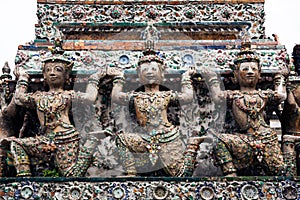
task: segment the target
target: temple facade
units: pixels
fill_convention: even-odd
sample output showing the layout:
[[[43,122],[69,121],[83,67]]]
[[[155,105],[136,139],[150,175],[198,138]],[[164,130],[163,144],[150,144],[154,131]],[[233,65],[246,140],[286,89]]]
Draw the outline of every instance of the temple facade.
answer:
[[[273,89],[274,75],[281,71],[282,65],[290,70],[289,80],[291,84],[298,83],[298,67],[299,54],[296,47],[293,56],[295,67],[290,62],[285,46],[280,44],[275,37],[265,35],[265,23],[264,0],[197,0],[193,1],[171,0],[152,0],[148,1],[122,0],[37,0],[37,12],[38,22],[35,26],[35,39],[32,43],[19,46],[15,60],[16,68],[25,71],[29,76],[29,91],[34,92],[40,90],[45,91],[43,71],[43,60],[51,55],[51,51],[57,47],[57,41],[61,41],[64,54],[73,64],[68,89],[83,92],[89,81],[89,77],[100,70],[106,70],[107,75],[99,79],[98,95],[95,104],[85,105],[74,103],[71,110],[71,121],[80,133],[84,143],[92,132],[98,136],[98,143],[92,165],[88,170],[85,177],[77,178],[54,177],[60,176],[52,165],[41,163],[37,160],[31,160],[31,167],[34,177],[26,178],[12,178],[8,177],[0,179],[0,196],[7,199],[219,199],[299,199],[299,183],[296,178],[281,176],[256,176],[224,177],[221,168],[214,164],[212,152],[217,139],[213,137],[206,138],[197,149],[195,169],[190,177],[167,177],[158,166],[154,172],[141,167],[138,177],[123,177],[124,171],[117,153],[115,141],[116,134],[121,128],[123,132],[131,132],[135,129],[132,105],[121,107],[112,103],[111,94],[115,83],[114,74],[108,72],[110,68],[122,69],[124,76],[124,92],[139,91],[141,83],[136,69],[144,51],[148,49],[154,50],[158,56],[165,60],[164,90],[181,91],[181,76],[194,65],[196,73],[190,78],[194,92],[193,102],[182,106],[180,100],[170,107],[168,117],[169,121],[179,127],[185,144],[192,135],[205,136],[212,130],[221,133],[233,133],[238,129],[231,112],[228,111],[226,101],[218,105],[212,101],[211,92],[201,71],[202,68],[208,68],[217,73],[222,81],[222,87],[227,90],[236,90],[232,65],[244,42],[250,42],[250,48],[255,50],[260,59],[261,77],[258,88],[262,90]],[[38,117],[33,110],[17,108],[21,110],[17,119],[24,122],[14,129],[16,137],[31,137],[39,134]],[[1,77],[6,93],[4,97],[6,104],[10,102],[16,87],[16,80],[12,80],[9,69],[5,68]],[[266,112],[266,121],[279,123],[283,105],[271,105]],[[281,145],[281,127],[275,126],[278,141]],[[8,167],[6,173],[14,176],[14,171]],[[142,158],[139,162],[145,162]]]

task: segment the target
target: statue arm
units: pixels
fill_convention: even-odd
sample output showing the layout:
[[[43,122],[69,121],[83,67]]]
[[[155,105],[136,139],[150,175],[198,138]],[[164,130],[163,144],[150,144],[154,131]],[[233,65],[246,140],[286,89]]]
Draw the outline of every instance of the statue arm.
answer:
[[[292,111],[297,112],[299,108],[298,104],[297,104],[296,100],[292,91],[288,91],[287,94],[287,101],[285,103],[285,107],[289,108],[289,110],[294,110]]]
[[[190,68],[190,69],[186,71],[186,72],[182,74],[181,84],[182,86],[181,91],[182,92],[178,94],[179,101],[184,104],[187,104],[192,102],[193,101],[194,91],[192,84],[191,76],[195,73],[195,69],[194,68]]]
[[[130,99],[130,97],[129,93],[127,93],[123,92],[123,88],[125,81],[124,77],[123,75],[119,75],[114,78],[113,84],[112,95],[111,93],[112,102],[123,105],[128,105],[128,103]]]
[[[16,105],[14,98],[15,97],[13,97],[8,105],[5,102],[5,100],[6,99],[2,99],[3,102],[4,100],[4,102],[1,103],[1,110],[4,117],[9,118],[10,118],[16,115],[17,110]]]
[[[14,100],[14,96],[8,104],[6,101],[6,97],[5,99],[6,94],[6,90],[9,90],[9,88],[4,89],[5,86],[6,88],[6,85],[4,84],[1,85],[0,100],[1,112],[3,116],[4,117],[8,118],[13,117],[16,113],[16,106]]]
[[[286,100],[287,96],[286,80],[289,74],[289,69],[287,65],[282,65],[279,67],[279,71],[274,77],[274,88],[275,92],[274,99],[275,103],[279,104],[280,103],[285,100]]]
[[[35,96],[33,93],[29,93],[27,92],[28,88],[28,74],[25,73],[20,75],[17,83],[14,98],[12,101],[13,101],[18,105],[27,107],[32,108],[36,107],[35,106]]]
[[[275,74],[274,81],[275,88],[274,86],[275,91],[275,95],[274,97],[275,103],[280,103],[286,99],[287,98],[286,85],[285,76],[284,76],[281,74],[277,74],[276,76]]]
[[[98,87],[100,79],[104,77],[106,74],[106,69],[104,68],[105,69],[100,69],[99,71],[92,75],[88,78],[88,83],[85,92],[76,92],[74,97],[72,98],[85,102],[90,102],[94,103],[96,101],[98,94],[99,87]]]
[[[206,83],[210,93],[210,97],[211,97],[214,103],[218,104],[222,102],[223,102],[224,99],[227,98],[227,92],[221,89],[221,81],[216,73],[210,69],[206,68],[203,68],[201,73]]]

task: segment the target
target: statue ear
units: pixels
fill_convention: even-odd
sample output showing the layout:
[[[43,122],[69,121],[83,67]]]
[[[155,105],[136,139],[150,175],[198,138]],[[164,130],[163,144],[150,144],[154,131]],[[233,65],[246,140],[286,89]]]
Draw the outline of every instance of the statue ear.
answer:
[[[232,82],[235,84],[239,83],[238,82],[237,78],[238,76],[237,70],[234,70],[233,73],[234,77],[232,78]]]
[[[261,69],[259,69],[258,78],[259,83],[261,80]]]
[[[234,70],[233,72],[234,78],[237,78],[238,77],[238,73],[237,70]]]
[[[65,77],[67,81],[70,77],[70,72],[67,70],[65,74]]]
[[[164,79],[165,75],[164,70],[163,71],[162,69],[161,74],[162,79]]]
[[[70,70],[66,70],[65,75],[65,85],[70,85],[71,84],[70,73],[71,73]]]

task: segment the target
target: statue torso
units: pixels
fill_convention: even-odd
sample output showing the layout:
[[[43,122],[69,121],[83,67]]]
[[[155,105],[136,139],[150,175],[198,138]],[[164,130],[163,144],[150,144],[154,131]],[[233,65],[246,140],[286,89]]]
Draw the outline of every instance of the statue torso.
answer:
[[[69,91],[65,91],[61,92],[39,92],[35,94],[35,100],[37,108],[38,117],[40,122],[42,126],[44,126],[53,130],[60,131],[64,130],[64,128],[60,125],[65,124],[70,124],[69,117],[68,115],[71,104],[72,98],[72,93]]]
[[[267,128],[269,127],[266,123],[264,119],[264,111],[268,99],[267,95],[260,91],[254,91],[250,93],[238,91],[233,91],[230,96],[232,103],[232,110],[235,120],[239,127],[240,131],[245,132],[262,131]]]
[[[137,120],[140,126],[144,127],[150,130],[155,129],[160,129],[164,127],[168,127],[172,124],[168,121],[167,116],[167,108],[172,98],[172,91],[160,91],[155,93],[149,92],[135,92],[133,93],[134,99],[135,113],[136,111]]]

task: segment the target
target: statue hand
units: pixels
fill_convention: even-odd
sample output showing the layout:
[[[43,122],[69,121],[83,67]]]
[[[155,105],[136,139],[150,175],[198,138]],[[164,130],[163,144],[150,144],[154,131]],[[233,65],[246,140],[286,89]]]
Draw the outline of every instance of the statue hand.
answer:
[[[107,73],[106,71],[107,75],[112,76],[119,76],[123,77],[124,75],[123,69],[122,68],[114,67],[107,67]]]
[[[189,69],[185,72],[184,72],[182,76],[189,76],[189,77],[193,76],[196,72],[196,70],[194,66],[193,66],[189,67]]]
[[[289,66],[283,65],[282,64],[279,68],[279,72],[278,73],[285,77],[287,77],[289,75],[290,71],[288,67]]]
[[[98,79],[98,80],[102,78],[106,75],[106,68],[102,68],[98,69],[98,71],[93,75],[91,75],[95,77],[94,78]]]
[[[202,78],[207,79],[209,79],[213,77],[217,77],[217,75],[215,71],[211,68],[207,67],[203,67],[202,66],[201,71]]]
[[[15,74],[18,79],[21,80],[28,80],[29,78],[29,76],[27,72],[24,68],[18,67],[17,66]]]

